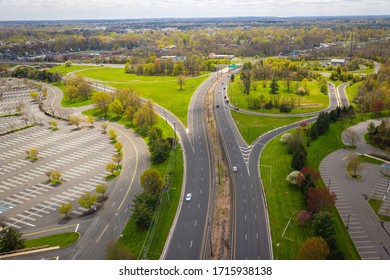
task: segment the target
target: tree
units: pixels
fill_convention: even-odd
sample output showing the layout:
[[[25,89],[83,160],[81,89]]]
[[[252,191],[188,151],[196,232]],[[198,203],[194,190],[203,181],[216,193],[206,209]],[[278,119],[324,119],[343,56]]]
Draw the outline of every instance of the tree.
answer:
[[[67,96],[68,94],[69,100],[73,100],[78,98],[79,96],[79,91],[75,85],[68,85],[64,88],[64,92]]]
[[[298,215],[297,217],[297,221],[299,225],[304,226],[306,225],[311,221],[312,217],[311,213],[305,210],[302,210]]]
[[[108,125],[107,123],[103,123],[102,125],[101,123],[101,128],[102,128],[104,135],[107,131]]]
[[[103,114],[104,112],[104,117],[107,117],[108,108],[112,101],[112,97],[110,93],[106,92],[97,92],[92,98],[93,103],[95,104],[96,108],[100,109]]]
[[[123,152],[118,152],[114,154],[112,158],[113,162],[115,162],[117,165],[117,170],[121,169],[120,168],[120,163],[123,159]]]
[[[371,106],[371,111],[374,112],[375,117],[376,116],[380,114],[381,114],[381,113],[384,108],[384,102],[381,100],[377,100],[373,102]]]
[[[37,149],[35,148],[31,148],[28,150],[26,150],[27,155],[27,159],[33,160],[34,161],[39,159],[38,156],[39,153]]]
[[[353,173],[353,177],[355,177],[357,176],[357,172],[361,166],[362,162],[360,159],[358,154],[356,154],[349,160],[348,164],[348,168],[352,169]]]
[[[293,140],[293,135],[290,133],[285,133],[281,136],[280,141],[280,142],[284,143],[288,143]]]
[[[180,87],[180,91],[182,91],[182,89],[185,83],[185,78],[183,76],[179,76],[177,80],[177,83]]]
[[[97,202],[97,196],[94,194],[89,193],[91,192],[86,192],[85,194],[81,196],[78,200],[79,205],[84,208],[89,210],[90,211],[92,210],[92,206]]]
[[[157,127],[153,127],[149,129],[148,132],[149,143],[152,143],[160,139],[162,139],[163,135],[163,130]]]
[[[297,185],[302,181],[303,175],[301,172],[294,170],[296,171],[293,171],[288,175],[286,179],[290,184]]]
[[[325,211],[317,213],[313,217],[312,223],[313,231],[314,235],[320,237],[324,238],[324,240],[328,243],[330,242],[327,242],[333,238],[334,238],[335,234],[336,234],[334,226],[334,222],[330,213],[326,211]]]
[[[324,239],[321,237],[314,237],[307,239],[301,248],[298,255],[298,259],[303,260],[325,260],[330,255],[330,251],[328,246]]]
[[[58,128],[58,126],[57,121],[52,120],[50,121],[49,122],[49,126],[51,127],[48,127],[52,130],[57,130]]]
[[[86,121],[86,122],[91,124],[92,128],[94,126],[95,118],[96,117],[91,116],[87,116]]]
[[[355,147],[358,142],[359,144],[360,140],[360,136],[358,132],[350,128],[348,128],[344,130],[344,138],[349,145]]]
[[[58,210],[59,214],[61,214],[65,215],[64,218],[66,219],[68,218],[68,214],[71,212],[72,208],[72,204],[70,202],[65,204],[65,203],[60,206]]]
[[[105,193],[107,193],[108,187],[106,184],[99,184],[97,185],[96,186],[96,191],[97,193],[102,195],[103,201],[105,198]]]
[[[146,133],[148,129],[152,127],[156,121],[157,119],[154,109],[153,104],[151,100],[148,100],[141,108],[137,110],[137,111],[134,115],[134,119],[133,121],[136,126],[140,128],[143,133]]]
[[[110,104],[109,109],[110,112],[115,113],[118,118],[121,113],[122,113],[124,109],[122,104],[118,99],[114,99],[114,101]]]
[[[273,78],[270,84],[270,92],[271,94],[275,94],[279,93],[279,88],[278,81],[274,78]]]
[[[24,241],[23,237],[22,239],[22,234],[16,229],[9,227],[1,232],[0,241],[0,252],[8,252],[18,250],[25,248]]]
[[[149,169],[145,171],[144,171],[140,179],[141,186],[143,187],[144,191],[153,195],[155,195],[159,193],[164,183],[162,178],[159,172],[153,169]]]
[[[72,124],[76,125],[76,126],[78,129],[81,123],[82,123],[83,119],[82,117],[78,115],[73,115],[75,116],[71,116],[69,119],[69,124],[74,125]]]
[[[107,163],[106,166],[106,170],[112,174],[110,175],[113,175],[115,170],[117,170],[117,164],[113,162],[109,162],[111,163]]]
[[[151,159],[153,163],[161,163],[165,161],[168,158],[170,150],[170,146],[167,140],[159,139],[151,143],[150,149],[151,155]]]
[[[37,101],[38,99],[39,93],[35,91],[33,92],[32,92],[28,95],[34,100],[32,101]]]
[[[291,167],[295,170],[299,170],[306,165],[306,160],[307,156],[306,152],[303,147],[303,149],[300,149],[294,152],[292,156],[292,160]]]
[[[115,140],[117,137],[116,131],[112,129],[111,130],[110,129],[108,133],[110,138],[110,139]]]
[[[151,194],[147,192],[143,192],[140,194],[135,196],[135,198],[133,202],[133,210],[132,219],[134,219],[138,229],[143,230],[149,227],[153,218],[154,211],[156,207],[157,203],[157,198],[158,196]]]
[[[336,196],[334,193],[330,193],[329,189],[325,187],[326,188],[310,188],[307,192],[307,211],[311,212],[312,213],[318,213],[322,211],[331,211],[335,204]]]
[[[371,121],[368,126],[367,128],[367,132],[372,135],[377,133],[377,129],[374,123],[374,122]]]
[[[118,154],[123,152],[123,146],[121,142],[116,142],[114,145],[114,147],[116,151],[117,155]]]

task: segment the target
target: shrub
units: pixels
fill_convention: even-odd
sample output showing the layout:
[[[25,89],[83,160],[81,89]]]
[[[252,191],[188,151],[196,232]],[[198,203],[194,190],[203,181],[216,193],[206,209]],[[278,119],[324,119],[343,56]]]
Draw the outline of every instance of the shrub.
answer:
[[[305,210],[302,210],[297,216],[297,218],[296,218],[299,225],[304,226],[308,224],[311,221],[312,217],[311,213]]]
[[[295,185],[299,185],[300,182],[302,182],[303,176],[304,175],[300,172],[296,170],[294,171],[292,171],[286,178],[287,181],[291,184]]]

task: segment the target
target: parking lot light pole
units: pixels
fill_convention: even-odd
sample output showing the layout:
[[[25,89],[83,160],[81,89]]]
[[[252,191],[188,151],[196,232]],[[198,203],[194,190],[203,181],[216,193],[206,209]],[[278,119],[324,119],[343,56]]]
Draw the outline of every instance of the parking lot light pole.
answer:
[[[349,222],[351,213],[349,213],[347,219],[346,229],[348,230],[349,228]]]

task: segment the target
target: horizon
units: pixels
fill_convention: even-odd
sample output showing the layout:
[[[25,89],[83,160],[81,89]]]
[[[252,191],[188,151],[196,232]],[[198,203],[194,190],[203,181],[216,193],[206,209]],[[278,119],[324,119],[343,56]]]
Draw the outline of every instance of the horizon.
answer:
[[[368,16],[388,16],[390,12],[390,6],[387,0],[325,0],[321,1],[315,0],[281,0],[277,2],[270,0],[225,0],[222,5],[216,0],[167,0],[162,2],[153,0],[114,0],[110,1],[106,0],[69,0],[65,1],[53,0],[16,0],[12,2],[5,0],[0,0],[0,18],[2,22],[15,21],[50,21],[63,20],[67,21],[78,20],[122,20],[165,19],[228,18],[257,17],[293,18],[300,17],[327,17]]]
[[[143,21],[162,20],[166,21],[175,20],[213,20],[236,19],[278,19],[282,20],[297,19],[327,19],[350,18],[390,18],[390,15],[384,14],[373,15],[365,14],[357,14],[355,15],[329,15],[313,16],[309,15],[305,16],[244,16],[219,16],[211,17],[213,16],[205,17],[196,16],[190,17],[154,17],[132,18],[95,18],[91,19],[87,18],[63,19],[26,19],[4,20],[0,19],[0,23],[15,22],[86,22],[115,21]]]

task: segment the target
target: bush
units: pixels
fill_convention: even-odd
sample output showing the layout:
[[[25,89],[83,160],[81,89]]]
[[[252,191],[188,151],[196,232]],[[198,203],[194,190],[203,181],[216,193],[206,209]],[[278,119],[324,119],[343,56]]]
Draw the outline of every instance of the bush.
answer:
[[[286,178],[286,179],[289,183],[297,186],[298,185],[302,182],[303,176],[304,175],[300,172],[296,170],[294,171],[292,171]]]
[[[304,226],[308,224],[311,221],[312,217],[311,213],[305,210],[302,210],[297,216],[297,218],[296,218],[299,225]]]
[[[284,143],[288,143],[292,141],[293,137],[291,133],[285,133],[281,136],[280,141],[280,142]]]

